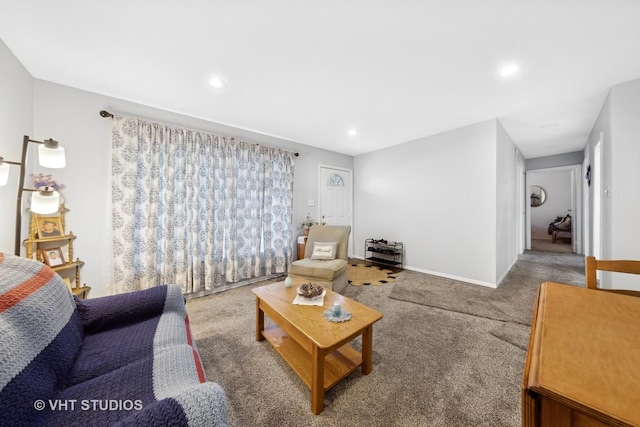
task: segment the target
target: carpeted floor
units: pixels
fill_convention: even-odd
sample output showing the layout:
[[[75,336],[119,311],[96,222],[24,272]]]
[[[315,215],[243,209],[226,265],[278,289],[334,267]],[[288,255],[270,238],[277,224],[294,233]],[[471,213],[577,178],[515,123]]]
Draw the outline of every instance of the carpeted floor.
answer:
[[[543,252],[530,251],[522,255],[497,289],[489,288],[449,279],[406,270],[398,274],[390,298],[469,314],[496,320],[531,325],[532,310],[538,285],[545,281],[551,281],[584,286],[584,257],[571,254],[550,254]]]
[[[388,297],[399,283],[408,286],[414,277],[414,288],[425,282],[404,270],[395,283],[383,286],[347,286],[343,294],[382,312],[385,317],[374,325],[373,372],[367,376],[355,371],[325,394],[325,410],[317,416],[310,412],[309,390],[268,342],[255,342],[255,299],[251,291],[259,283],[188,301],[187,306],[192,327],[208,379],[220,383],[227,393],[230,421],[235,426],[520,426],[520,385],[530,327],[515,321],[501,321],[456,310],[443,309]],[[528,252],[518,262],[514,279],[528,277],[530,272],[542,281],[565,277],[567,269],[578,272],[578,259],[550,260],[548,256]],[[522,304],[522,315],[508,312],[508,316],[520,320],[529,318],[532,311],[532,307]],[[470,290],[466,299],[461,299],[460,306],[472,301],[477,305],[487,304],[483,296],[474,301]],[[358,338],[351,344],[358,349],[361,343]],[[474,285],[479,294],[488,290]],[[459,290],[449,289],[455,295]]]

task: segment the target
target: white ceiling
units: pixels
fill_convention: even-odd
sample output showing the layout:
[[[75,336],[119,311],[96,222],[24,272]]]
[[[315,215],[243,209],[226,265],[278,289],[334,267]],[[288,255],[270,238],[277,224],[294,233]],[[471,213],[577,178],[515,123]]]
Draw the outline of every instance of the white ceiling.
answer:
[[[525,156],[531,158],[582,150],[610,86],[640,78],[640,0],[271,0],[192,0],[188,1],[112,0],[105,2],[81,0],[0,0],[0,36],[33,77],[347,154],[356,155],[497,117]],[[498,76],[502,65],[518,62],[521,71],[507,80]],[[227,89],[214,89],[206,83],[215,74],[227,82]],[[346,134],[351,127],[358,130],[356,137]]]

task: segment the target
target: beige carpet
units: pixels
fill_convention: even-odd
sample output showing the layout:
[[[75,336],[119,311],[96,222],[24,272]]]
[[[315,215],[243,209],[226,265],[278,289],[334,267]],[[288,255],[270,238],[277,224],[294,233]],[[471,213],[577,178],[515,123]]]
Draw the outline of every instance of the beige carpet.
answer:
[[[396,300],[387,297],[396,283],[379,286],[346,286],[343,295],[381,312],[385,316],[373,326],[373,371],[364,376],[359,368],[326,392],[324,398],[324,411],[316,416],[310,409],[310,389],[269,343],[255,339],[255,297],[251,289],[266,283],[257,283],[187,301],[191,326],[208,380],[218,382],[226,392],[231,427],[520,427],[520,387],[526,351],[510,342],[526,342],[530,328],[515,323],[498,321]],[[359,336],[349,344],[357,350],[361,351],[361,340]],[[265,327],[274,323],[265,315]]]
[[[395,280],[395,276],[391,270],[381,268],[375,265],[371,265],[360,263],[348,264],[348,270],[347,275],[349,283],[354,286],[371,285],[379,286],[385,283],[391,282]]]
[[[585,287],[584,257],[580,255],[530,251],[526,251],[525,254],[519,255],[518,260],[497,289],[475,285],[451,279],[406,270],[399,274],[389,297],[394,299],[472,315],[505,322],[510,322],[528,326],[531,325],[534,304],[538,286],[545,281],[552,281]]]

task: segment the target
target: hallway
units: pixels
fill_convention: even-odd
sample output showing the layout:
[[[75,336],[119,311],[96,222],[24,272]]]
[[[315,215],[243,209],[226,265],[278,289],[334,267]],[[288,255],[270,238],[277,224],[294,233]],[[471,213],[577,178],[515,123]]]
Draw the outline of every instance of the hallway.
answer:
[[[571,241],[566,239],[558,239],[556,243],[552,243],[552,239],[550,235],[548,238],[532,238],[531,243],[531,250],[536,251],[552,252],[565,253],[573,253]]]

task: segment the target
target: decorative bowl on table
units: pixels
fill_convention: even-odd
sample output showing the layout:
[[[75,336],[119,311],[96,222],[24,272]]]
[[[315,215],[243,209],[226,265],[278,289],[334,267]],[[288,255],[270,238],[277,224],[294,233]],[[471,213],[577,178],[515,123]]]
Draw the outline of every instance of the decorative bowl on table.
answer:
[[[298,286],[297,291],[298,295],[309,298],[313,298],[319,296],[323,293],[324,289],[322,285],[311,283],[305,283]]]

